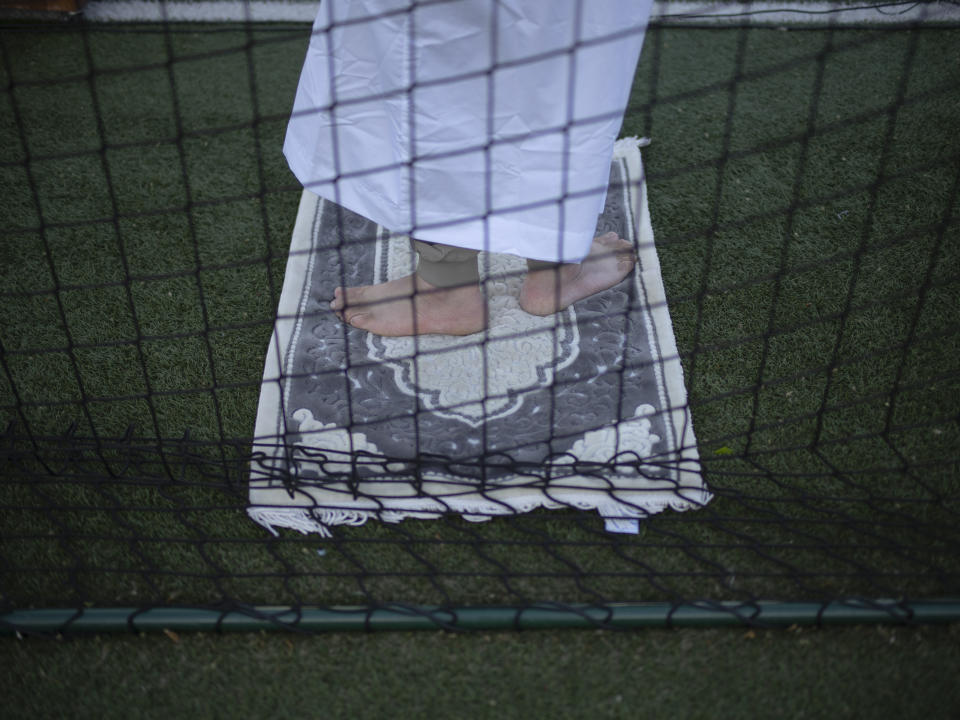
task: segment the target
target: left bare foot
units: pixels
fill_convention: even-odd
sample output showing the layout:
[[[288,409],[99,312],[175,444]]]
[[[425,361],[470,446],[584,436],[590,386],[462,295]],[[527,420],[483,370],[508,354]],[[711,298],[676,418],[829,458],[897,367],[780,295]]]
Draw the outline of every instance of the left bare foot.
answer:
[[[438,288],[413,274],[405,277],[374,285],[350,288],[337,287],[330,306],[340,319],[354,327],[384,336],[403,336],[433,334],[466,335],[481,331],[486,325],[486,310],[484,298],[477,284],[447,288]]]
[[[521,308],[528,313],[539,316],[546,316],[564,309],[573,303],[614,286],[631,272],[636,262],[636,254],[632,245],[612,231],[594,239],[588,256],[580,263],[563,264],[556,268],[535,271],[527,274],[520,292],[519,301]]]

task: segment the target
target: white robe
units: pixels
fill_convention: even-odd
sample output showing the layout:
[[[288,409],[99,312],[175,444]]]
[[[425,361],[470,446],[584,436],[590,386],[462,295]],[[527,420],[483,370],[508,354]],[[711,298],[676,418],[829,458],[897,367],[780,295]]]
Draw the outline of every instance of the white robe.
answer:
[[[323,0],[314,27],[283,149],[292,171],[305,187],[394,231],[426,241],[551,261],[578,261],[587,254],[604,201],[613,146],[619,132],[649,14],[652,0],[423,0],[410,11],[410,0]]]

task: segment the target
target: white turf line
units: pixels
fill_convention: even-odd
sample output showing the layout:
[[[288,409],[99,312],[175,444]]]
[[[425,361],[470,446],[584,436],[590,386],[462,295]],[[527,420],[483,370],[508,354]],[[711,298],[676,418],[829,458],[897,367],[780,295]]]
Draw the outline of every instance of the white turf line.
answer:
[[[881,25],[922,22],[937,23],[960,23],[960,4],[949,2],[922,3],[910,2],[848,4],[836,2],[769,3],[765,2],[746,3],[654,2],[653,18],[677,24],[717,24],[750,22],[757,25],[806,23],[814,25],[831,23]],[[313,0],[200,0],[195,2],[172,0],[162,2],[147,0],[91,0],[82,12],[86,18],[93,21],[147,22],[168,21],[220,22],[254,21],[265,22],[313,22],[319,3]]]

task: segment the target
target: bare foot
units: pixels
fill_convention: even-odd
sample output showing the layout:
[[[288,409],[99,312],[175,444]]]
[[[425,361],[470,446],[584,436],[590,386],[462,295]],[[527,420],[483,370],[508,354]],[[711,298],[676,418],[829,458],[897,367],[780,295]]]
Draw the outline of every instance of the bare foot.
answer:
[[[636,255],[632,245],[612,231],[594,239],[588,256],[580,263],[563,264],[556,268],[529,272],[524,281],[519,297],[520,307],[532,315],[546,316],[564,309],[573,303],[614,286],[630,273],[636,263]]]
[[[478,284],[439,289],[414,274],[379,284],[345,289],[337,287],[330,306],[340,319],[354,327],[385,336],[403,336],[433,334],[468,335],[483,330],[486,325],[486,310],[484,298]]]

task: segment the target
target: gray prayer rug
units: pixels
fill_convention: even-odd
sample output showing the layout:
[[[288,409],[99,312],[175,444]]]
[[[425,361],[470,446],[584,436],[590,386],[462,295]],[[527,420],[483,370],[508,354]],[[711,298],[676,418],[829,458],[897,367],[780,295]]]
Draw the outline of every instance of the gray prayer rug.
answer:
[[[489,306],[489,330],[465,337],[384,338],[344,325],[327,307],[335,287],[376,283],[410,274],[416,264],[408,237],[396,236],[355,214],[304,191],[296,223],[276,323],[267,354],[257,418],[250,487],[250,517],[274,533],[279,526],[329,535],[329,526],[457,513],[472,521],[544,508],[597,510],[610,530],[632,532],[638,519],[666,509],[683,510],[703,506],[711,497],[701,477],[697,450],[650,223],[638,140],[618,140],[606,202],[597,232],[613,230],[634,243],[640,256],[634,272],[618,285],[545,319],[522,312],[517,300],[526,262],[511,256],[481,254],[479,262]]]

